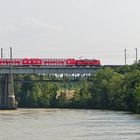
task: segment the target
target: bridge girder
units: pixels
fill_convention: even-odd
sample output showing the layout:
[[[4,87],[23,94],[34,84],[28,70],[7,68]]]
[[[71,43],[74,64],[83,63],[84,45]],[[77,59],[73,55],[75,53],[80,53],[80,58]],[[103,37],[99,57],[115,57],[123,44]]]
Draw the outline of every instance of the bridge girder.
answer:
[[[15,74],[52,74],[50,75],[59,74],[66,74],[64,75],[73,74],[90,74],[95,72],[100,69],[102,68],[100,67],[13,67],[12,69],[12,73]],[[10,74],[11,72],[11,71],[10,67],[0,67],[0,74]]]

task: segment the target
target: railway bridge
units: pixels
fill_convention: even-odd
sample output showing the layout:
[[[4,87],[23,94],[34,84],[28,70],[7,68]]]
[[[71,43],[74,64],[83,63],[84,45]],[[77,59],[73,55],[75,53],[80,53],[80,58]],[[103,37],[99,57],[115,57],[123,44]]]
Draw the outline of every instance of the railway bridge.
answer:
[[[57,77],[61,77],[62,80],[65,76],[69,77],[73,77],[73,81],[75,81],[79,79],[79,77],[86,77],[96,73],[96,71],[104,67],[101,66],[97,67],[59,67],[52,66],[54,67],[43,66],[41,67],[27,67],[7,66],[1,66],[0,69],[0,95],[1,93],[0,100],[0,108],[3,109],[16,109],[17,106],[16,103],[14,91],[14,85],[15,81],[21,81],[19,80],[21,79],[16,79],[16,77],[19,73],[20,75],[25,74],[33,74],[39,77],[39,81],[42,82],[48,82],[46,81],[44,81],[42,77],[45,76],[49,76],[47,77],[51,79],[48,81],[54,82],[60,82],[55,79],[52,79],[50,77],[54,76]],[[27,82],[28,81],[23,81],[23,82]],[[35,82],[34,80],[33,82]],[[22,78],[21,80],[22,81]]]

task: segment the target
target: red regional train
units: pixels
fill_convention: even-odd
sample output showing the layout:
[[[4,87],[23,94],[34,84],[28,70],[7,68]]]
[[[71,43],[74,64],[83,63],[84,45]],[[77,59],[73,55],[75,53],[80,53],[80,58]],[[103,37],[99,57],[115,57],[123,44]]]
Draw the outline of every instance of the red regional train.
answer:
[[[7,66],[12,64],[12,65],[17,66],[68,66],[66,67],[78,66],[76,67],[81,66],[85,67],[88,66],[90,67],[95,66],[100,66],[101,64],[100,65],[100,60],[94,59],[81,59],[77,60],[73,58],[60,59],[48,58],[41,59],[39,58],[21,58],[23,59],[14,58],[12,59],[12,63],[11,61],[8,57],[8,60],[7,58],[4,58],[0,59],[0,66],[5,65]]]

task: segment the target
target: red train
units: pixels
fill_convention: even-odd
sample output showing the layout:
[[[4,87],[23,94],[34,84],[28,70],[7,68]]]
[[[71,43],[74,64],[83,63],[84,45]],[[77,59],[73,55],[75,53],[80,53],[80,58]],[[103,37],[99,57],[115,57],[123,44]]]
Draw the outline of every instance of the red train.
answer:
[[[94,59],[81,59],[77,60],[73,58],[63,59],[46,58],[42,59],[38,58],[26,58],[20,59],[16,58],[12,59],[12,62],[11,61],[8,57],[8,59],[4,58],[5,59],[0,59],[0,66],[5,65],[10,65],[12,63],[12,65],[17,66],[70,66],[68,67],[73,66],[90,66],[90,67],[94,66],[98,66],[102,65],[100,64],[100,60]]]

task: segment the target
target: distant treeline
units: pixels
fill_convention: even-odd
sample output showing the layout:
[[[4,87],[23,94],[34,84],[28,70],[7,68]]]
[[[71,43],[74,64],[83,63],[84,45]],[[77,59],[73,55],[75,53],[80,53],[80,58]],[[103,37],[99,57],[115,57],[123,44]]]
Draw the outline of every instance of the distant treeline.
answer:
[[[15,86],[16,97],[18,102],[18,106],[21,107],[49,107],[72,108],[86,108],[101,109],[122,110],[131,111],[136,113],[140,113],[140,65],[136,64],[129,66],[125,66],[118,68],[110,69],[112,68],[107,68],[96,71],[98,72],[94,75],[90,76],[88,80],[87,80],[83,78],[80,82],[76,84],[70,83],[68,78],[65,79],[63,84],[59,83],[21,83],[23,84],[17,83]],[[66,89],[75,89],[75,92],[72,98],[68,99],[66,96]],[[36,80],[36,77],[34,75],[30,75],[30,77],[25,75],[24,79],[32,80]],[[61,91],[61,93],[58,97],[58,91]]]

